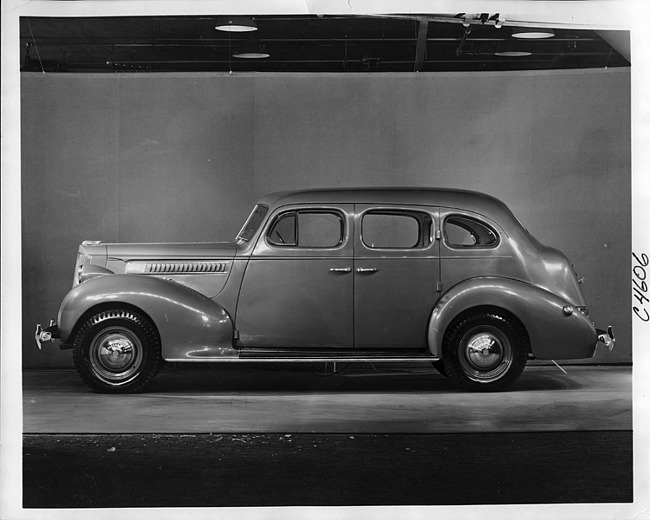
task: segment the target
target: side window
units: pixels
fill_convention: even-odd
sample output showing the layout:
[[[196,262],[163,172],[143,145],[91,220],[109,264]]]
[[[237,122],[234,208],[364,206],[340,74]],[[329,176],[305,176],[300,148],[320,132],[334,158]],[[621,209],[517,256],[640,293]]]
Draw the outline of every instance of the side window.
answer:
[[[268,235],[269,242],[274,245],[285,246],[296,246],[296,212],[290,212],[279,216],[274,223]]]
[[[277,246],[289,246],[307,248],[333,248],[338,246],[343,242],[344,232],[344,221],[341,215],[335,211],[317,210],[299,210],[284,213],[277,217],[268,234],[268,243]]]
[[[448,246],[455,248],[488,248],[495,247],[498,243],[498,238],[497,234],[492,228],[476,219],[464,216],[454,215],[445,219],[443,227],[445,240]]]
[[[430,244],[431,217],[427,214],[415,212],[381,211],[370,211],[363,216],[361,234],[364,245],[369,248],[386,249],[402,249],[423,248]]]
[[[298,212],[298,225],[299,237],[298,246],[309,248],[332,248],[341,244],[343,240],[343,220],[338,214],[329,212],[320,212],[316,213],[304,212]]]

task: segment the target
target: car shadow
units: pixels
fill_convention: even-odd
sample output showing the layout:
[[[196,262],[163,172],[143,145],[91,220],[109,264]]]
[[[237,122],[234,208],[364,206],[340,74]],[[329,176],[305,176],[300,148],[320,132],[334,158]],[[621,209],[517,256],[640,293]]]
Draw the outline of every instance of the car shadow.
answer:
[[[251,392],[268,393],[283,392],[346,393],[381,392],[402,393],[427,392],[457,393],[462,390],[427,364],[399,365],[360,363],[311,363],[289,364],[283,363],[225,364],[186,366],[170,365],[158,374],[144,390],[146,394],[167,393]],[[530,392],[578,389],[583,387],[576,379],[562,373],[546,370],[542,372],[528,369],[507,392]]]

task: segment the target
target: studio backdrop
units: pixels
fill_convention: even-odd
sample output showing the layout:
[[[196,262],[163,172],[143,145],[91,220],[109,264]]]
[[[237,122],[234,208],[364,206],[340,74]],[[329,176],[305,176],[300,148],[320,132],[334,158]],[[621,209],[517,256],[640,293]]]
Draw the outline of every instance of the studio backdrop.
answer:
[[[631,362],[631,199],[630,69],[596,70],[485,73],[387,74],[21,74],[23,330],[23,367],[28,368],[71,368],[73,356],[50,346],[38,352],[33,340],[34,324],[55,318],[60,302],[71,286],[78,244],[84,240],[146,242],[230,240],[235,236],[258,197],[269,191],[322,187],[373,186],[431,186],[473,189],[501,198],[540,242],[559,248],[569,256],[581,278],[593,321],[614,326],[618,344],[612,353],[600,351],[591,363]]]

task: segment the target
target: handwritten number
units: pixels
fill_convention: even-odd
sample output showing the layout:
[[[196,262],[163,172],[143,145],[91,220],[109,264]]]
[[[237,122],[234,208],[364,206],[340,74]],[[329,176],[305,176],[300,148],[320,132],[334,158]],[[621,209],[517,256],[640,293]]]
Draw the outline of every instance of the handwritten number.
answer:
[[[638,318],[645,322],[650,321],[650,314],[647,309],[642,306],[645,304],[650,303],[650,299],[645,295],[648,291],[648,285],[645,281],[647,277],[647,272],[645,268],[648,266],[650,259],[646,253],[642,253],[640,256],[633,252],[632,254],[637,263],[633,268],[633,296],[642,307],[633,307],[633,311]]]

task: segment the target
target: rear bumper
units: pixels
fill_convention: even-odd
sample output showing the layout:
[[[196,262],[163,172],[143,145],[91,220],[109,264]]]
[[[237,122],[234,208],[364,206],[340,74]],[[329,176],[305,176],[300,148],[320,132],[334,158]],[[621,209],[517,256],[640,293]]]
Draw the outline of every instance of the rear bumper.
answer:
[[[600,329],[596,329],[598,342],[597,344],[601,344],[606,347],[610,351],[612,351],[615,345],[615,339],[612,327],[608,326],[606,330]]]

